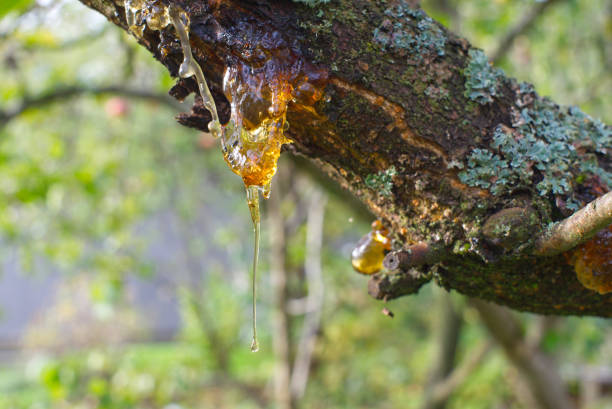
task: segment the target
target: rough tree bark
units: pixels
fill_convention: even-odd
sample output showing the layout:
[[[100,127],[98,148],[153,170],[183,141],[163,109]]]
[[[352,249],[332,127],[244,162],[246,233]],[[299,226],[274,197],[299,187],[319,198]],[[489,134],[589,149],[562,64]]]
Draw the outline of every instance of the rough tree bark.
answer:
[[[377,298],[391,299],[417,291],[431,277],[443,287],[520,310],[540,313],[612,316],[612,295],[601,295],[582,286],[564,256],[535,255],[536,237],[550,226],[609,190],[612,169],[610,128],[572,108],[567,109],[537,95],[530,85],[516,82],[488,64],[484,54],[425,15],[414,2],[396,1],[335,0],[326,4],[315,0],[297,4],[287,1],[192,1],[177,1],[191,16],[191,46],[207,77],[223,121],[228,119],[228,104],[221,91],[224,68],[239,63],[251,67],[263,62],[257,52],[271,48],[262,42],[273,40],[274,55],[283,55],[278,70],[302,70],[325,95],[311,106],[290,103],[287,115],[292,143],[285,149],[309,157],[342,186],[351,191],[392,229],[397,248],[418,244],[435,250],[418,265],[403,269],[399,274],[374,276],[369,291]],[[171,25],[160,32],[146,29],[140,42],[175,76],[183,55]],[[126,29],[124,6],[120,0],[79,0],[105,15],[113,23]],[[205,131],[210,117],[198,100],[191,113],[178,116],[179,122]],[[180,99],[197,89],[192,79],[180,80],[170,93]]]

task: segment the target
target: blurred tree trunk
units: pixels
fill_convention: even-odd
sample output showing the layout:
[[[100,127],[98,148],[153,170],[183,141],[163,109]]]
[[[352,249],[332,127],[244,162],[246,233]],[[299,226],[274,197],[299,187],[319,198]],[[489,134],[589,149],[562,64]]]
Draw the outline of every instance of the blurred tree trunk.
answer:
[[[428,17],[411,1],[372,2],[339,0],[326,4],[273,1],[179,2],[191,17],[191,46],[208,79],[223,121],[228,119],[228,104],[221,90],[225,67],[239,65],[261,70],[261,58],[281,76],[297,75],[324,95],[310,105],[290,103],[288,108],[289,136],[294,142],[287,149],[311,158],[314,163],[361,200],[392,229],[395,240],[406,247],[416,243],[431,251],[427,256],[400,269],[398,275],[375,277],[369,290],[375,297],[389,299],[415,292],[426,280],[434,278],[443,288],[535,313],[612,316],[612,295],[600,295],[582,286],[564,256],[551,256],[538,251],[551,225],[609,190],[612,178],[611,129],[576,110],[563,108],[537,95],[528,84],[520,84],[489,65],[484,54]],[[183,57],[171,26],[159,32],[146,29],[140,41],[174,76]],[[114,0],[80,0],[105,15],[112,23],[126,28],[123,4]],[[191,113],[178,116],[180,123],[206,130],[210,117],[198,99]],[[170,93],[180,99],[197,90],[193,79],[180,80]],[[579,223],[574,246],[597,229],[583,229]],[[612,218],[612,209],[604,208],[596,226]]]
[[[270,266],[275,308],[273,320],[274,331],[273,336],[273,345],[275,357],[274,385],[275,407],[279,409],[290,409],[294,407],[290,391],[291,365],[291,356],[290,347],[291,343],[290,330],[290,319],[287,306],[288,296],[288,275],[286,269],[287,240],[285,236],[285,226],[281,217],[282,212],[281,208],[282,196],[276,195],[270,198],[268,209],[268,221],[270,240]],[[281,190],[281,184],[276,182],[275,187]]]
[[[542,409],[572,409],[576,407],[570,399],[569,395],[554,363],[537,348],[527,342],[519,323],[512,315],[512,313],[505,308],[478,300],[471,300],[471,304],[477,309],[484,324],[492,336],[502,347],[508,358],[521,374],[523,379],[529,388],[537,405]]]
[[[463,323],[463,319],[461,314],[455,307],[449,294],[440,292],[438,305],[442,308],[441,318],[438,327],[438,350],[436,354],[436,360],[428,384],[425,389],[425,393],[423,409],[445,409],[448,396],[441,399],[436,399],[433,395],[436,386],[444,381],[450,374],[455,366],[456,354]]]

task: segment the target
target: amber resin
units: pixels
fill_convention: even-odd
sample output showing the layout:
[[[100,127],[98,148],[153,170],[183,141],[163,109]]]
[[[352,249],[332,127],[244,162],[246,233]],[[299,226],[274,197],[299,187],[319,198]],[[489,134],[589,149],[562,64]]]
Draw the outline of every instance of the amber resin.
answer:
[[[353,268],[359,273],[369,275],[374,274],[382,270],[384,258],[387,252],[391,250],[391,240],[388,236],[389,232],[383,226],[380,220],[376,220],[371,224],[372,230],[361,239],[351,253],[351,259]]]
[[[126,16],[126,21],[130,32],[137,38],[141,38],[144,31],[144,22],[151,30],[161,30],[170,23],[169,18],[168,9],[161,0],[125,0],[124,5]]]
[[[595,237],[580,246],[574,250],[565,254],[569,263],[574,266],[577,278],[581,283],[585,287],[601,294],[612,292],[612,224],[597,233]]]
[[[244,39],[250,38],[236,54],[227,57],[227,67],[224,74],[223,90],[231,106],[230,121],[225,125],[220,124],[215,104],[200,66],[193,57],[189,40],[189,16],[183,9],[173,4],[167,7],[159,0],[124,0],[128,28],[135,37],[142,38],[145,24],[152,30],[161,30],[172,23],[180,40],[184,58],[179,70],[179,76],[184,78],[195,77],[204,105],[211,113],[212,119],[208,129],[215,138],[220,138],[224,158],[231,170],[242,178],[247,192],[247,201],[253,223],[255,238],[253,262],[253,338],[251,350],[258,351],[256,327],[256,274],[258,263],[260,229],[259,191],[265,198],[269,198],[271,181],[276,171],[282,145],[291,141],[283,134],[288,125],[286,119],[287,105],[291,103],[309,107],[322,97],[322,84],[327,75],[301,60],[277,31],[245,22],[245,26],[233,27]]]

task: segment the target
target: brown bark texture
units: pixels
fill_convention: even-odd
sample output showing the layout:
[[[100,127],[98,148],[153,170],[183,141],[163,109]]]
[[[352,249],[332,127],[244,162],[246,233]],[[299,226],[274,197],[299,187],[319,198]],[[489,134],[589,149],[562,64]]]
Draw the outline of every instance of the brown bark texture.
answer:
[[[524,311],[547,314],[612,316],[612,294],[601,295],[582,286],[564,255],[544,256],[534,255],[535,240],[541,232],[609,190],[612,177],[611,128],[573,108],[561,107],[537,94],[529,84],[517,82],[489,64],[486,55],[427,16],[414,2],[396,1],[335,0],[328,3],[318,1],[176,1],[190,16],[190,40],[194,55],[203,68],[223,122],[229,119],[229,106],[222,89],[224,69],[233,67],[293,78],[307,78],[305,93],[319,96],[288,104],[287,119],[290,124],[287,134],[294,141],[284,150],[306,156],[364,203],[392,230],[396,249],[427,242],[441,256],[399,273],[374,277],[368,288],[375,298],[390,299],[413,293],[430,278],[445,288]],[[183,55],[171,25],[158,32],[146,28],[140,41],[175,77]],[[105,15],[113,23],[126,29],[124,3],[117,0],[79,0]],[[178,116],[180,123],[206,131],[210,116],[198,98],[191,113]],[[180,99],[197,90],[194,80],[180,78],[170,94]]]

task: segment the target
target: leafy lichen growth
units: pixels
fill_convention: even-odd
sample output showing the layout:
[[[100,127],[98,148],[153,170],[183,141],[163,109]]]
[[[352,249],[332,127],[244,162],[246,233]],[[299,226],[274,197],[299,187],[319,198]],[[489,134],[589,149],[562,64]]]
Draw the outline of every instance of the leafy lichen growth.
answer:
[[[408,52],[418,60],[422,59],[424,55],[434,52],[437,56],[441,56],[445,54],[446,37],[444,33],[436,23],[420,9],[413,9],[406,2],[403,1],[386,10],[385,15],[394,18],[394,22],[388,19],[383,20],[380,26],[374,29],[373,34],[375,42],[382,46],[383,50],[388,48],[398,52],[401,56]],[[417,20],[416,27],[410,20]]]
[[[291,0],[294,2],[298,3],[302,3],[312,8],[325,4],[329,3],[332,0]]]
[[[595,153],[584,153],[588,151],[607,156],[612,145],[612,130],[599,121],[591,118],[574,107],[567,109],[558,109],[551,101],[544,99],[535,101],[533,108],[524,108],[517,117],[514,129],[499,124],[492,135],[491,150],[478,148],[473,150],[468,158],[466,169],[459,173],[460,180],[471,186],[486,188],[495,196],[518,188],[530,186],[534,182],[538,194],[545,196],[549,194],[560,195],[568,195],[567,207],[574,211],[580,206],[574,192],[577,183],[584,179],[584,175],[596,175],[605,185],[612,186],[612,174],[599,166]]]
[[[484,105],[493,101],[493,97],[497,95],[498,84],[503,75],[503,70],[493,67],[490,63],[487,57],[481,50],[475,49],[469,50],[470,62],[464,71],[464,75],[466,79],[465,84],[465,96],[472,100]]]
[[[374,190],[384,196],[388,196],[391,194],[393,186],[393,178],[396,174],[396,170],[394,165],[386,170],[379,172],[375,174],[370,174],[366,177],[365,181],[365,185],[369,188]]]

